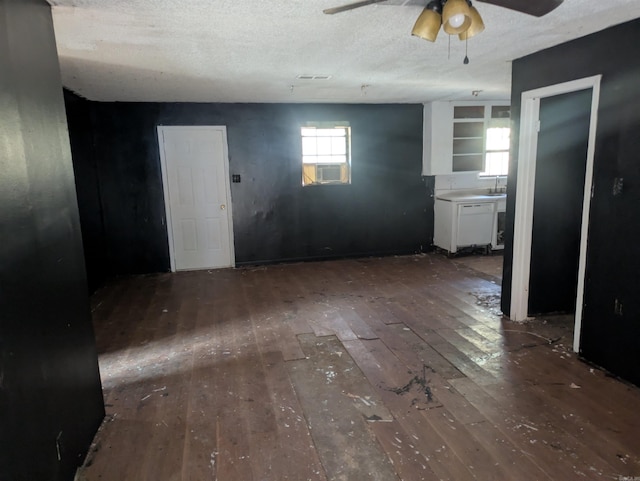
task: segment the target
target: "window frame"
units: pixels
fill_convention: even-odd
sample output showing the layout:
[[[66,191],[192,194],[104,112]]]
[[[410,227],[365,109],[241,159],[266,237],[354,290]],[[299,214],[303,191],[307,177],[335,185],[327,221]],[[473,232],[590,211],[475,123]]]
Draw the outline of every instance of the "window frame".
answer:
[[[510,111],[510,106],[493,105],[486,108],[487,114],[485,118],[485,128],[484,135],[485,139],[484,146],[484,170],[477,173],[478,177],[484,179],[494,179],[498,177],[507,177],[510,161],[511,131],[512,133],[510,118],[503,114]],[[505,148],[497,149],[489,148],[488,144],[489,136],[489,130],[494,128],[505,128],[509,130],[509,140]],[[497,174],[487,172],[488,154],[498,153],[506,154],[506,164],[503,166],[505,170]]]
[[[303,187],[323,185],[351,185],[351,127],[348,121],[308,121],[300,126],[299,132],[300,136],[301,154],[300,158],[302,170],[301,181]],[[337,153],[333,154],[334,142],[329,143],[329,153],[326,153],[327,145],[323,147],[324,153],[319,152],[317,139],[344,138],[344,148],[339,148]],[[325,131],[332,129],[343,131],[343,135],[305,135],[305,130],[312,129]],[[340,166],[339,178],[324,179],[318,180],[320,175],[328,171],[335,170],[335,166]],[[316,138],[316,146],[313,152],[305,152],[305,144],[309,144],[304,138]],[[305,161],[305,157],[324,157],[323,161],[318,159],[314,162]],[[337,161],[333,160],[344,156],[344,160]]]

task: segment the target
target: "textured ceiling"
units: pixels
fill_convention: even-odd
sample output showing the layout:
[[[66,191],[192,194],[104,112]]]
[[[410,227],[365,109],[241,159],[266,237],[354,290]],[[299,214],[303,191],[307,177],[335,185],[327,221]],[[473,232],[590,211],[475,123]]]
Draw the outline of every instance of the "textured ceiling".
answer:
[[[410,31],[426,0],[393,0],[334,15],[324,15],[321,10],[353,1],[346,0],[51,0],[63,81],[66,87],[91,100],[110,101],[266,102],[418,103],[427,101],[473,99],[472,91],[480,91],[476,99],[508,99],[510,91],[511,61],[523,56],[640,16],[640,0],[568,0],[545,17],[537,18],[480,2],[474,3],[484,19],[486,30],[468,42],[469,65],[463,65],[466,44],[441,32],[435,44],[410,35]],[[330,75],[328,80],[302,80],[299,75]]]

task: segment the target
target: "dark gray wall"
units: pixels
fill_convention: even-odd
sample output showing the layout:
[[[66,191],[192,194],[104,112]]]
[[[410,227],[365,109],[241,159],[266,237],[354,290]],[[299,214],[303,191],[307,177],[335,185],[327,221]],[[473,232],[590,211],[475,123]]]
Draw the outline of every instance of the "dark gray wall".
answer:
[[[0,479],[8,481],[60,481],[73,479],[76,466],[81,463],[104,414],[96,351],[91,322],[69,143],[55,41],[49,5],[44,0],[0,0],[0,237],[2,241],[0,249]]]
[[[93,160],[86,151],[73,161],[77,164],[95,164],[101,201],[100,206],[94,205],[93,219],[82,226],[97,226],[101,215],[104,231],[104,245],[107,261],[107,275],[145,273],[169,270],[169,263],[157,131],[157,125],[226,125],[231,174],[241,174],[241,183],[231,183],[236,263],[246,264],[339,257],[411,253],[429,249],[433,239],[433,199],[429,196],[434,179],[421,179],[422,135],[422,105],[216,104],[104,103],[89,102],[92,121],[92,133],[72,129],[72,143],[87,145],[86,138],[91,134],[94,145]],[[352,185],[302,187],[300,125],[309,120],[348,120],[352,130]],[[78,184],[96,185],[90,166],[76,171]],[[74,114],[85,115],[75,107]]]
[[[508,313],[511,296],[511,268],[513,248],[513,229],[517,167],[518,138],[521,92],[602,73],[602,79],[594,163],[594,195],[591,203],[581,350],[584,357],[635,383],[640,384],[640,296],[636,295],[640,268],[640,245],[637,241],[640,235],[640,165],[637,158],[640,147],[640,59],[636,54],[636,46],[640,40],[640,20],[635,20],[559,46],[513,61],[512,116],[515,121],[513,155],[510,171],[502,307]],[[613,187],[616,178],[623,178],[624,189],[616,196]],[[553,253],[553,244],[546,246]]]
[[[103,223],[99,181],[95,154],[92,125],[91,103],[65,90],[64,95],[75,178],[79,180],[76,184],[76,189],[81,226],[89,291],[92,293],[106,281],[107,264],[105,235]]]

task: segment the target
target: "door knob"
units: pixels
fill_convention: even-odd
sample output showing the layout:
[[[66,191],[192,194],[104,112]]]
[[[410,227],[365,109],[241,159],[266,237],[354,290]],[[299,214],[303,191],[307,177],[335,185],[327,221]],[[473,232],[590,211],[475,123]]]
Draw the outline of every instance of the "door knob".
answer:
[[[226,205],[225,204],[221,204],[220,207],[221,210],[225,210],[226,209]]]

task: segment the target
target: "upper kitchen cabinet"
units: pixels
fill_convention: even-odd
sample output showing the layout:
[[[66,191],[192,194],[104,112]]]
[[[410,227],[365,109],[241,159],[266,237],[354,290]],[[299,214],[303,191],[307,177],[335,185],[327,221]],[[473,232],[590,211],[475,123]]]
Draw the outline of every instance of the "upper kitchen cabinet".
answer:
[[[485,170],[486,152],[486,131],[492,124],[502,122],[508,125],[509,117],[509,101],[492,101],[490,102],[432,102],[424,105],[423,175],[448,175],[453,173],[470,172],[481,172]]]

